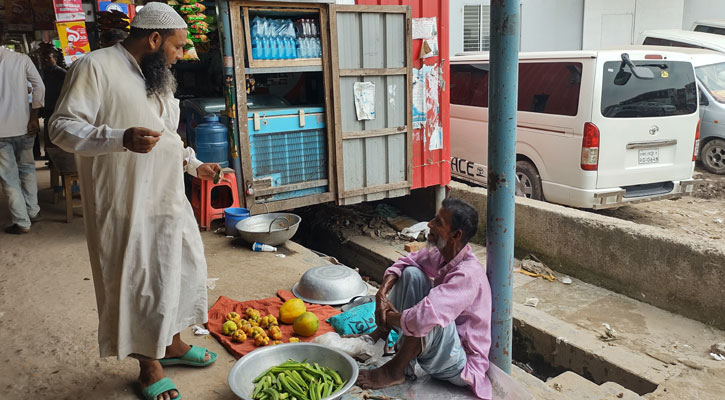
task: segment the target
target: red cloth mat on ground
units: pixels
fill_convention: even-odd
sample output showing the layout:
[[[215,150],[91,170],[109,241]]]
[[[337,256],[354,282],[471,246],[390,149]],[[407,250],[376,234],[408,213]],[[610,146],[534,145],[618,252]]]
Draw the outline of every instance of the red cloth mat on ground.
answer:
[[[251,307],[260,311],[261,316],[272,315],[278,318],[280,308],[284,301],[295,297],[291,292],[284,290],[278,290],[277,297],[239,302],[223,296],[219,298],[209,311],[208,321],[206,325],[211,334],[237,359],[259,347],[254,345],[254,340],[249,338],[242,343],[233,342],[231,337],[222,334],[222,326],[225,321],[226,314],[233,311],[244,317],[246,308]],[[305,303],[307,311],[315,313],[319,320],[319,327],[316,334],[307,338],[294,335],[293,326],[280,323],[280,328],[283,335],[282,342],[287,343],[292,336],[299,337],[301,342],[307,342],[322,334],[335,331],[330,324],[325,321],[330,317],[338,314],[341,312],[330,306]]]

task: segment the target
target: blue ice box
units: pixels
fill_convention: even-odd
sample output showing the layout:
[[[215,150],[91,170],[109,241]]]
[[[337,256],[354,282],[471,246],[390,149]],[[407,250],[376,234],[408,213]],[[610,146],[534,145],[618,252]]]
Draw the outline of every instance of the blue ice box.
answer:
[[[324,108],[312,106],[299,108],[293,107],[259,108],[250,109],[248,113],[248,126],[253,180],[270,179],[273,187],[328,179],[327,143]],[[328,185],[322,185],[272,195],[271,200],[280,200],[328,192]]]

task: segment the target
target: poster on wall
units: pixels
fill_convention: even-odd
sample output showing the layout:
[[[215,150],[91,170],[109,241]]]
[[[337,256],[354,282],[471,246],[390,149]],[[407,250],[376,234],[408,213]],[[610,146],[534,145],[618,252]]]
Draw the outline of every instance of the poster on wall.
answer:
[[[83,9],[81,0],[53,0],[55,11],[56,19],[58,22],[73,21],[85,21],[85,13]]]
[[[71,22],[60,22],[56,24],[62,50],[66,64],[69,65],[74,61],[91,51],[84,21],[73,21]]]
[[[5,0],[5,19],[7,22],[7,29],[10,31],[33,31],[33,15],[32,11],[31,0]]]

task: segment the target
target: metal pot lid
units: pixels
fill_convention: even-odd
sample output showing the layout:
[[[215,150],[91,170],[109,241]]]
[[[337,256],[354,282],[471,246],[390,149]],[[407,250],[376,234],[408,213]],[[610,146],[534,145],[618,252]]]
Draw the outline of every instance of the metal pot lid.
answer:
[[[343,265],[326,265],[312,268],[305,272],[298,283],[293,286],[293,294],[304,301],[310,303],[328,305],[333,305],[346,304],[355,297],[367,295],[369,289],[360,276],[355,270]]]

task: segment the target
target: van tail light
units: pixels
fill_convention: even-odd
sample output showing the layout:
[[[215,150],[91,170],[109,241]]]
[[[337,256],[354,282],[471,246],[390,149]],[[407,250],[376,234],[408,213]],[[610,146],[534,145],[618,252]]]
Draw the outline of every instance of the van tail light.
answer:
[[[697,126],[696,128],[694,146],[693,152],[692,161],[696,161],[697,156],[699,152],[700,140],[700,120],[698,120]]]
[[[598,170],[598,162],[600,138],[600,132],[595,124],[587,122],[584,126],[584,132],[582,141],[581,162],[581,167],[583,170],[594,171]]]

